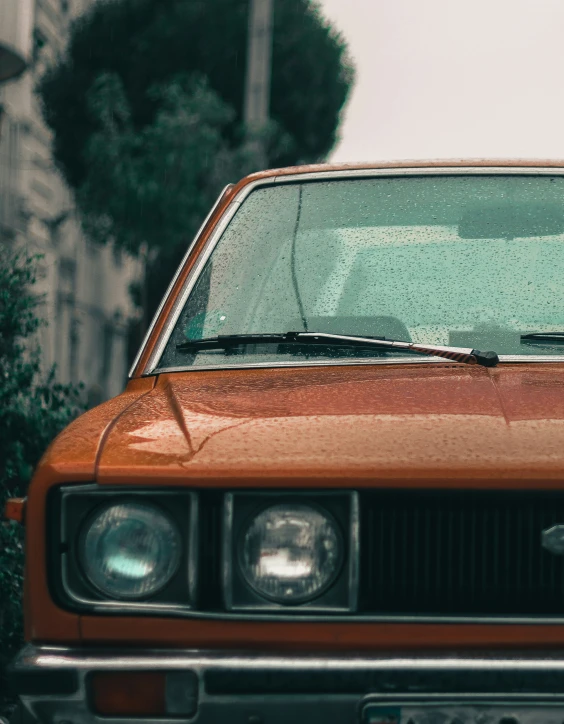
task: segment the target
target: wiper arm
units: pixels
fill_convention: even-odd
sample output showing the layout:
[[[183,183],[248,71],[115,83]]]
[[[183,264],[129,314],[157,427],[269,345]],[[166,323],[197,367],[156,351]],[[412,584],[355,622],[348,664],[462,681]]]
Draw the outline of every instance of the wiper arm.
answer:
[[[276,334],[246,334],[224,335],[196,340],[187,341],[177,345],[177,350],[184,352],[192,352],[208,349],[227,349],[235,346],[249,344],[314,344],[356,347],[377,347],[383,349],[402,349],[425,355],[436,356],[467,364],[476,364],[488,367],[496,366],[499,361],[498,355],[492,351],[483,352],[470,348],[424,345],[391,339],[341,335],[337,334],[309,332],[288,332]]]
[[[520,336],[520,339],[526,343],[545,342],[551,342],[557,344],[564,344],[564,331],[557,331],[555,332],[542,332],[530,333]]]

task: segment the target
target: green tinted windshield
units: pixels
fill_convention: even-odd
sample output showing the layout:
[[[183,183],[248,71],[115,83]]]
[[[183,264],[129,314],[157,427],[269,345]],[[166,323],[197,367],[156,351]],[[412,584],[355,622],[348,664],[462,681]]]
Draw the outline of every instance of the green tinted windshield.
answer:
[[[564,347],[522,344],[521,333],[564,329],[564,177],[495,175],[429,176],[316,181],[274,185],[252,191],[230,222],[195,283],[168,342],[159,367],[272,362],[326,358],[356,358],[376,353],[358,349],[304,348],[291,349],[259,344],[226,351],[207,350],[188,355],[175,349],[183,341],[225,334],[269,333],[304,330],[385,337],[410,341],[496,350],[500,355],[564,355]],[[397,350],[378,354],[392,362],[407,355]]]

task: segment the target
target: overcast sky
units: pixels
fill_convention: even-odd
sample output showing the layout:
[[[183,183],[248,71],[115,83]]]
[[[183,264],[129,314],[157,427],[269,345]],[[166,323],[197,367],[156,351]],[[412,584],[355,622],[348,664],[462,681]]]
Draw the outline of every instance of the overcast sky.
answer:
[[[492,158],[564,158],[564,0],[320,0],[325,13],[345,35],[357,69],[356,83],[346,109],[341,131],[342,140],[330,158],[335,161],[364,161],[427,158],[487,157]]]

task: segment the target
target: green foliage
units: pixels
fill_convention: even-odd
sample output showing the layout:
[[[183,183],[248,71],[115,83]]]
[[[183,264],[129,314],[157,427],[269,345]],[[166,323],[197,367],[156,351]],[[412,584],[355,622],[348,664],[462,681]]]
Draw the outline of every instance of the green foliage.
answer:
[[[160,105],[152,124],[136,130],[132,120],[132,111],[121,79],[114,73],[103,73],[96,79],[87,95],[89,111],[98,128],[90,137],[83,153],[89,170],[76,195],[86,233],[100,244],[112,239],[117,245],[134,254],[143,249],[150,262],[150,272],[138,291],[138,304],[149,314],[155,309],[184,253],[187,244],[231,170],[241,176],[247,160],[243,151],[229,150],[221,133],[232,118],[232,112],[210,88],[202,76],[177,75],[166,84],[150,87],[147,94]]]
[[[100,243],[111,241],[134,254],[143,251],[149,261],[147,278],[134,289],[134,298],[144,310],[143,325],[155,310],[189,242],[222,186],[253,170],[253,162],[242,149],[242,113],[249,5],[247,0],[101,0],[73,26],[68,52],[44,77],[39,88],[46,120],[53,130],[55,159],[75,192],[86,232]],[[265,133],[270,165],[320,160],[334,145],[340,113],[353,79],[344,41],[324,20],[312,0],[275,0],[271,105],[272,121]]]
[[[88,93],[101,73],[113,73],[121,79],[131,111],[131,123],[138,130],[152,124],[160,108],[159,99],[148,91],[152,88],[165,85],[179,74],[206,76],[213,91],[234,111],[226,135],[235,146],[240,140],[245,78],[249,0],[100,0],[73,27],[67,56],[43,78],[40,88],[46,120],[55,133],[55,157],[72,188],[80,188],[88,172],[88,163],[83,152],[99,125],[89,112]],[[271,96],[271,115],[286,142],[270,149],[270,165],[281,165],[317,161],[325,157],[335,143],[340,114],[353,81],[353,70],[343,38],[323,19],[318,5],[310,0],[274,0],[274,11]]]
[[[29,341],[41,323],[37,316],[37,300],[32,294],[30,289],[36,280],[35,271],[37,259],[7,252],[0,248],[0,431],[0,495],[19,495],[24,494],[34,466],[52,438],[80,409],[79,391],[74,387],[55,383],[53,370],[46,381],[40,381],[40,355],[37,347],[31,348]]]
[[[87,95],[89,110],[98,128],[89,138],[84,151],[88,172],[77,194],[87,232],[97,241],[103,243],[111,238],[128,251],[136,253],[142,243],[152,249],[173,248],[186,242],[186,231],[194,228],[206,212],[212,195],[216,192],[219,158],[225,162],[234,158],[223,145],[221,130],[231,120],[231,111],[209,87],[203,78],[176,76],[166,85],[150,87],[148,94],[160,104],[153,123],[137,131],[132,121],[132,112],[121,80],[117,74],[103,73],[96,79]]]
[[[7,715],[13,707],[14,703],[4,679],[4,667],[22,644],[23,634],[22,589],[23,583],[24,550],[23,531],[16,523],[0,523],[0,715]]]
[[[52,371],[47,380],[40,380],[40,351],[33,347],[33,336],[42,322],[37,317],[37,300],[32,294],[37,259],[11,253],[0,246],[0,512],[8,496],[24,496],[34,467],[51,440],[82,408],[79,388],[57,384]],[[8,699],[1,699],[6,689],[2,681],[2,667],[22,643],[22,622],[21,603],[23,572],[23,530],[18,524],[0,521],[0,714],[8,705]]]

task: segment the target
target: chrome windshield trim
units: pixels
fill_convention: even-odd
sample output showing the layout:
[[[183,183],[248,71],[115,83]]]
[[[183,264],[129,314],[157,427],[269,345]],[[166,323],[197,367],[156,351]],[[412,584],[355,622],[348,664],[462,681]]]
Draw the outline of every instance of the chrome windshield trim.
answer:
[[[273,178],[274,183],[293,183],[300,180],[313,181],[324,180],[328,178],[349,178],[353,177],[364,178],[392,176],[460,175],[564,175],[564,167],[553,168],[539,167],[497,166],[448,166],[426,167],[409,166],[401,168],[361,169],[327,170],[301,174],[279,175]]]
[[[161,368],[145,375],[173,373],[178,372],[187,372],[227,370],[238,369],[255,369],[309,367],[344,366],[395,364],[420,364],[439,363],[459,366],[461,363],[450,362],[440,358],[401,358],[393,361],[376,359],[342,360],[290,361],[245,363],[229,365],[224,365],[180,366]]]
[[[537,363],[540,362],[564,362],[564,355],[515,355],[500,355],[500,361],[514,363],[522,363],[530,361]]]
[[[220,204],[226,193],[235,184],[227,184],[223,189],[208,214],[205,218],[189,246],[164,295],[151,322],[129,371],[128,378],[132,377],[137,366],[158,318],[161,313],[166,301],[170,295],[182,269],[190,256],[192,251],[212,216]]]
[[[226,370],[255,369],[268,369],[306,367],[351,366],[391,365],[406,364],[430,364],[463,367],[461,363],[433,357],[433,358],[366,359],[366,358],[356,360],[348,359],[344,360],[288,361],[253,363],[243,363],[228,365],[179,366],[160,368],[148,373],[142,376],[183,372],[215,371]],[[526,356],[500,355],[500,363],[564,363],[564,356]]]
[[[190,272],[169,316],[165,323],[152,353],[140,375],[145,376],[165,371],[165,368],[158,368],[158,364],[182,310],[204,266],[239,207],[248,196],[257,188],[281,184],[335,179],[443,175],[510,175],[539,176],[564,175],[564,167],[553,168],[541,167],[506,166],[447,166],[425,167],[412,166],[403,168],[357,169],[349,169],[308,172],[301,174],[283,175],[275,172],[272,176],[254,180],[242,188],[233,199],[210,236],[197,262]],[[130,378],[143,353],[158,316],[172,292],[172,288],[203,229],[204,224],[189,249],[161,303],[159,310],[139,351],[130,373]],[[216,207],[208,215],[209,219]],[[207,369],[218,369],[214,366]]]

